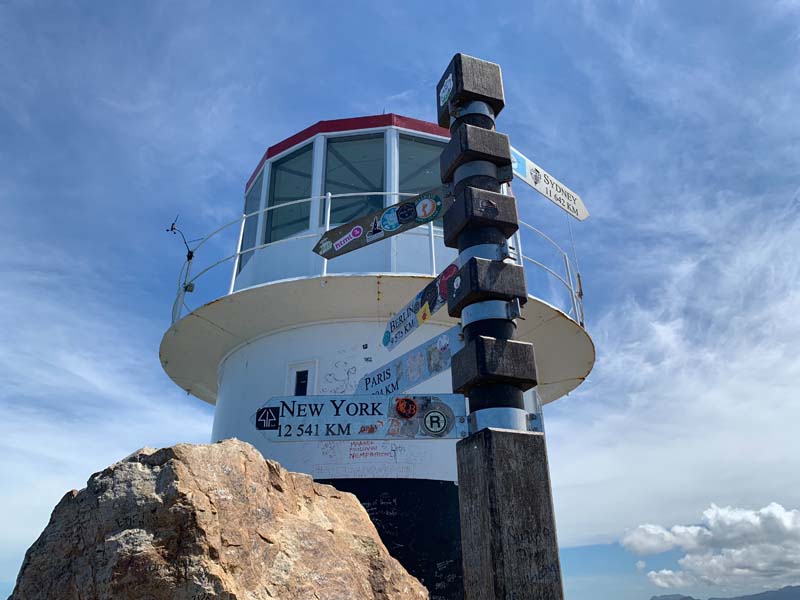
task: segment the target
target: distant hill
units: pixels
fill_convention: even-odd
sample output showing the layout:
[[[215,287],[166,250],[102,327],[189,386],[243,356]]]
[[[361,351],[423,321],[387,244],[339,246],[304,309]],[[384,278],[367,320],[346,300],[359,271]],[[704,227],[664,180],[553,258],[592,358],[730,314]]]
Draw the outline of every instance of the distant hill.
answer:
[[[774,590],[751,595],[727,598],[709,598],[709,600],[800,600],[800,586],[788,586],[778,590]],[[653,596],[650,600],[698,600],[690,596],[675,594],[670,595]]]
[[[709,600],[800,600],[800,586],[788,586],[778,590],[774,590],[761,593],[733,598],[709,598]]]

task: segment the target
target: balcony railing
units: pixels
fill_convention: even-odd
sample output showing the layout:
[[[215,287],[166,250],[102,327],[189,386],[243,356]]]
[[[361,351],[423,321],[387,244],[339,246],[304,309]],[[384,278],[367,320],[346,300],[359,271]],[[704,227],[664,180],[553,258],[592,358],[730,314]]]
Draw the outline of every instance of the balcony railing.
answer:
[[[221,226],[198,240],[196,245],[190,249],[179,273],[177,294],[172,308],[172,323],[194,310],[187,305],[186,295],[198,291],[200,283],[210,284],[204,295],[209,301],[224,295],[234,293],[240,264],[244,255],[252,256],[267,249],[291,242],[306,239],[317,239],[323,233],[331,228],[331,203],[334,199],[368,195],[375,196],[413,197],[414,194],[382,192],[360,193],[317,196],[285,203],[246,214]],[[520,230],[509,241],[510,257],[518,264],[539,269],[566,294],[566,306],[557,306],[583,327],[584,317],[580,274],[576,272],[574,280],[569,256],[554,240],[530,224],[520,220]],[[307,204],[311,206],[324,200],[324,223],[322,227],[304,231],[297,235],[258,245],[218,258],[214,256],[213,248],[205,248],[209,242],[218,241],[226,235],[231,239],[238,226],[237,247],[240,247],[246,220],[274,210],[278,210],[294,205]],[[430,268],[414,271],[421,274],[436,276],[436,252],[437,240],[443,240],[442,230],[432,222],[403,234],[425,235],[428,239],[427,249]],[[522,252],[522,236],[535,236],[553,249],[557,258],[555,264],[549,265]],[[220,266],[230,262],[232,273],[228,285],[221,284],[219,276]],[[307,272],[304,276],[311,277],[328,275],[328,260],[322,259],[318,272]],[[208,257],[206,266],[193,273],[197,260]],[[528,290],[535,296],[542,298],[541,290],[532,289]],[[309,209],[310,219],[314,219],[314,211]],[[559,301],[553,301],[556,305],[565,303]],[[259,281],[256,285],[271,282]]]

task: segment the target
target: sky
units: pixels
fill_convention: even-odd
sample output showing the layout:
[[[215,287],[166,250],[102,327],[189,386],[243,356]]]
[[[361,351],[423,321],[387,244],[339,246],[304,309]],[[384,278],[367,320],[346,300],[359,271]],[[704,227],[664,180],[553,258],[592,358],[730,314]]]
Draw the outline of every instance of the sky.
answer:
[[[582,195],[592,217],[572,227],[585,294],[586,326],[597,347],[596,367],[583,386],[544,410],[566,594],[570,600],[647,600],[654,594],[685,593],[701,598],[749,593],[800,582],[800,229],[800,4],[795,0],[764,2],[404,2],[177,2],[0,1],[0,478],[0,594],[10,592],[25,551],[45,526],[54,505],[70,489],[83,487],[88,476],[142,446],[209,441],[213,408],[179,391],[159,367],[158,344],[167,327],[184,251],[178,239],[164,232],[175,216],[189,237],[199,237],[241,214],[245,183],[266,147],[319,120],[391,112],[434,121],[435,84],[454,53],[464,52],[502,65],[507,103],[497,122],[516,147]],[[564,213],[517,184],[520,217],[565,241]],[[222,239],[213,250],[231,253],[234,242]]]

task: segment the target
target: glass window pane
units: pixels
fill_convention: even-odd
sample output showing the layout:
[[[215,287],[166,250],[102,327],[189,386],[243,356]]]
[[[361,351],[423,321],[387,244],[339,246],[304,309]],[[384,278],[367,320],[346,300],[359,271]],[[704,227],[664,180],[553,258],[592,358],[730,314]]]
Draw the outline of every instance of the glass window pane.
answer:
[[[249,214],[258,210],[260,205],[260,201],[262,189],[263,175],[263,168],[262,170],[246,195],[245,201],[244,214]]]
[[[326,146],[325,175],[325,191],[334,194],[350,194],[364,192],[384,192],[384,135],[378,134],[333,138],[328,138]],[[383,207],[384,203],[383,196],[365,194],[343,198],[333,198],[331,205],[331,225],[346,223]],[[320,216],[320,225],[324,225],[324,201]]]
[[[259,210],[263,179],[263,169],[245,196],[244,214],[250,214]],[[246,218],[240,247],[240,252],[253,247],[256,245],[256,239],[259,215],[256,215]],[[239,273],[252,256],[254,252],[248,252],[240,256],[238,268]]]
[[[307,396],[309,370],[302,370],[296,372],[295,377],[295,385],[294,396]]]
[[[308,144],[303,148],[271,164],[270,183],[267,206],[273,207],[297,200],[311,198],[311,185],[313,157],[312,145]],[[289,237],[309,228],[310,201],[272,210],[266,213],[264,244]]]
[[[445,142],[407,135],[400,135],[399,146],[399,192],[418,194],[441,185],[439,157]]]

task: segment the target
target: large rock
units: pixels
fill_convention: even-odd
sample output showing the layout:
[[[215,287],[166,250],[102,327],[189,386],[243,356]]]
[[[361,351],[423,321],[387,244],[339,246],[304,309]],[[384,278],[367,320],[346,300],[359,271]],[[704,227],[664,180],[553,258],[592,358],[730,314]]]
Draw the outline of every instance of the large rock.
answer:
[[[143,449],[89,479],[85,490],[69,492],[57,505],[47,527],[27,553],[11,600],[57,599],[203,600],[220,599],[233,600],[290,599],[294,600],[427,599],[426,590],[389,555],[363,507],[353,495],[313,482],[310,476],[288,472],[275,462],[266,460],[254,447],[234,439],[211,445],[180,445],[159,450]]]

